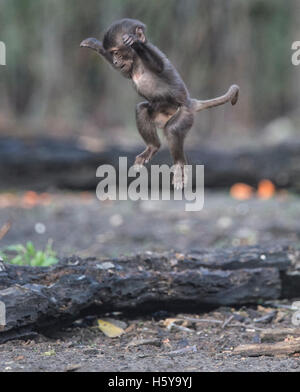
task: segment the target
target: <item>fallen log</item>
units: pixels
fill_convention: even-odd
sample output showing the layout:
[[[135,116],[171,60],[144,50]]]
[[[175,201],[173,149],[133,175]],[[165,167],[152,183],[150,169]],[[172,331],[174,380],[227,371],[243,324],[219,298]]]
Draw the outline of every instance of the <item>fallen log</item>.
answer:
[[[242,345],[235,347],[232,353],[234,355],[249,356],[253,357],[260,356],[264,356],[289,355],[300,352],[300,337],[292,340],[284,341],[271,344],[272,343],[256,344],[250,344]]]
[[[230,269],[275,267],[284,272],[297,263],[298,257],[298,253],[293,249],[286,245],[278,244],[280,245],[270,245],[266,248],[262,248],[261,246],[249,246],[221,249],[195,250],[187,254],[187,257],[183,258],[184,264],[188,268],[202,267],[220,269]]]
[[[29,335],[56,325],[62,326],[71,322],[85,314],[103,314],[107,312],[118,311],[147,314],[160,310],[193,312],[223,305],[239,305],[253,303],[263,300],[273,300],[281,297],[282,287],[281,273],[291,268],[291,264],[298,254],[289,247],[278,246],[268,249],[254,247],[234,248],[230,250],[218,250],[184,254],[172,252],[160,254],[151,252],[108,260],[84,259],[75,256],[60,261],[57,265],[50,267],[29,267],[0,263],[0,300],[6,305],[6,324],[0,333],[0,342],[17,337]],[[265,257],[261,258],[262,253]]]
[[[43,191],[53,187],[61,189],[95,189],[99,181],[96,177],[96,170],[99,165],[108,164],[115,167],[118,175],[119,157],[128,157],[128,167],[132,165],[136,156],[142,150],[143,146],[132,149],[124,149],[117,147],[103,149],[101,152],[93,152],[83,148],[73,140],[58,140],[46,138],[18,139],[5,137],[0,139],[0,189],[14,188],[19,189],[27,189],[29,183],[32,190]],[[290,188],[300,192],[300,142],[295,139],[295,143],[288,143],[270,147],[236,149],[227,151],[199,145],[196,150],[188,150],[186,154],[190,165],[205,165],[205,187],[217,188],[228,187],[238,182],[244,182],[255,187],[259,181],[266,178],[270,180],[278,187]],[[173,165],[168,149],[161,149],[153,159],[152,164],[164,164]],[[128,178],[128,184],[135,179]]]

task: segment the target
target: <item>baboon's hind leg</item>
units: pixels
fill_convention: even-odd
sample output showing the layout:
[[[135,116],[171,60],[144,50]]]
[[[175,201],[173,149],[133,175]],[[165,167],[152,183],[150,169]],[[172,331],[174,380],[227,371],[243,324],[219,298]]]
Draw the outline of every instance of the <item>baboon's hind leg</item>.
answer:
[[[173,180],[174,188],[177,189],[182,189],[187,182],[187,174],[183,167],[187,164],[184,152],[184,140],[188,132],[192,126],[194,117],[192,113],[186,107],[182,107],[168,122],[165,127],[164,131],[168,144],[174,163],[175,167]]]
[[[138,104],[136,110],[136,119],[137,127],[139,132],[146,144],[146,149],[140,154],[136,157],[135,164],[137,171],[139,167],[145,163],[149,162],[153,155],[157,152],[161,145],[158,135],[157,136],[156,126],[154,122],[149,113],[149,106],[148,102],[143,102]]]

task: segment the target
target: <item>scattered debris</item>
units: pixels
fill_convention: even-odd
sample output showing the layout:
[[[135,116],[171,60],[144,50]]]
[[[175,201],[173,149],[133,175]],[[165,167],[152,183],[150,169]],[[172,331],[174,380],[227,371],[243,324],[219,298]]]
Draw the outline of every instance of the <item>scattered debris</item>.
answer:
[[[173,267],[177,265],[178,264],[178,260],[175,258],[171,258],[169,261],[170,265]]]
[[[104,263],[100,263],[96,264],[97,269],[104,270],[106,270],[115,268],[115,265],[113,263],[109,262],[102,262]]]
[[[135,347],[143,345],[151,345],[159,347],[161,347],[162,343],[163,342],[159,339],[155,338],[153,339],[145,339],[133,340],[127,344],[126,349],[130,348],[131,347]]]
[[[81,368],[81,365],[79,364],[71,364],[67,366],[64,370],[66,372],[73,372]]]
[[[161,323],[169,330],[175,329],[186,332],[193,333],[194,331],[189,328],[186,327],[188,321],[180,318],[167,318]],[[183,325],[180,325],[181,324]]]
[[[254,344],[250,344],[240,345],[234,348],[232,354],[235,355],[250,356],[248,357],[257,356],[261,356],[265,355],[268,356],[285,355],[289,355],[300,352],[300,338],[293,339],[287,340],[271,344],[271,343]]]
[[[55,350],[53,349],[48,351],[47,351],[42,354],[45,356],[52,356],[56,354]]]
[[[98,326],[101,331],[107,336],[111,338],[118,337],[125,333],[124,329],[116,325],[116,323],[112,323],[110,319],[110,321],[107,321],[107,319],[98,319]]]
[[[230,322],[234,317],[234,315],[232,315],[226,319],[222,325],[222,329],[224,329]]]
[[[267,323],[271,322],[276,315],[277,313],[276,309],[275,311],[270,312],[263,316],[258,318],[254,318],[253,322],[254,321],[256,323]]]
[[[130,325],[126,328],[125,329],[125,333],[127,334],[133,331],[136,327],[136,326],[134,323]]]
[[[197,346],[196,345],[190,346],[177,350],[161,354],[163,355],[174,356],[179,355],[183,355],[187,353],[193,352],[197,352]]]
[[[273,328],[275,329],[269,328],[271,329],[266,329],[260,332],[260,337],[262,342],[264,342],[279,341],[288,336],[299,337],[300,337],[300,328]]]
[[[223,321],[215,319],[210,319],[198,318],[194,318],[186,316],[182,317],[186,320],[197,323],[208,323],[219,324],[223,324]]]

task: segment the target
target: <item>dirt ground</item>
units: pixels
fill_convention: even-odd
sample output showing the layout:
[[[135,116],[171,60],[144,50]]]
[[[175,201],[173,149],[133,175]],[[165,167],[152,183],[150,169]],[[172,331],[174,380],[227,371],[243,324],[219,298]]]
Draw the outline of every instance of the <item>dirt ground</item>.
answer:
[[[112,339],[103,335],[93,320],[87,320],[93,324],[89,327],[83,319],[78,321],[79,326],[74,326],[62,331],[56,332],[50,337],[39,336],[33,340],[8,342],[0,346],[0,371],[10,372],[19,371],[125,371],[189,371],[193,372],[206,371],[266,371],[300,371],[300,358],[297,353],[290,357],[249,357],[235,356],[231,354],[232,348],[240,344],[249,343],[258,343],[260,328],[265,328],[277,324],[291,326],[289,321],[291,313],[278,311],[273,322],[266,324],[256,322],[254,327],[251,318],[266,313],[261,310],[246,308],[236,310],[223,308],[209,313],[198,315],[165,315],[165,317],[190,318],[194,319],[199,317],[199,322],[187,321],[178,327],[188,328],[186,331],[175,328],[168,330],[165,318],[159,321],[153,317],[147,320],[143,319],[127,320],[124,315],[120,317],[126,324],[127,332],[120,337]],[[223,328],[223,322],[232,315],[236,318]],[[244,326],[238,326],[242,319]],[[209,319],[213,321],[200,321],[202,319]],[[268,307],[267,312],[272,310]]]
[[[300,245],[300,198],[292,194],[282,192],[270,200],[253,199],[241,201],[233,199],[226,192],[212,192],[206,191],[203,211],[195,212],[185,212],[185,201],[114,201],[101,202],[96,199],[95,193],[59,193],[37,195],[31,192],[23,194],[0,194],[0,224],[10,221],[12,226],[9,232],[1,241],[0,246],[32,241],[37,247],[44,247],[50,237],[53,241],[53,246],[60,257],[75,254],[86,257],[90,256],[97,257],[116,256],[141,251],[165,251],[171,249],[180,251],[210,247],[221,247],[263,243],[271,241],[292,242],[294,246]]]
[[[102,257],[117,256],[133,252],[174,249],[180,251],[210,247],[235,246],[273,241],[288,242],[298,247],[300,235],[300,198],[285,191],[268,200],[251,199],[243,201],[235,200],[224,192],[206,192],[204,210],[190,213],[184,211],[184,202],[99,202],[92,193],[58,193],[38,195],[31,192],[19,194],[0,194],[0,226],[9,221],[13,226],[0,243],[0,248],[13,244],[32,241],[37,248],[44,247],[50,237],[53,241],[53,247],[60,257],[73,255]],[[300,371],[300,358],[297,354],[287,357],[244,357],[232,355],[232,349],[240,344],[249,343],[259,343],[261,329],[282,326],[291,327],[291,311],[284,305],[291,305],[292,301],[284,301],[237,309],[223,307],[206,313],[176,315],[160,312],[141,318],[130,319],[124,314],[114,314],[108,316],[123,322],[124,334],[113,339],[104,335],[97,326],[97,315],[91,315],[87,319],[79,320],[66,329],[49,332],[26,341],[11,341],[0,345],[0,371],[220,371]],[[260,317],[268,314],[266,321],[259,321]],[[169,318],[179,319],[172,324]]]

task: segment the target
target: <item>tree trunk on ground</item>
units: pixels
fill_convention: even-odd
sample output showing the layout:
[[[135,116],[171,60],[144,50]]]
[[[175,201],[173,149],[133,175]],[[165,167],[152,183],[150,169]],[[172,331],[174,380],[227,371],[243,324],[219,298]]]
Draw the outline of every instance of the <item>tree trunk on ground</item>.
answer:
[[[0,189],[14,188],[19,189],[31,189],[40,191],[55,187],[62,189],[95,189],[100,180],[96,175],[96,170],[99,165],[109,164],[115,167],[118,174],[119,164],[119,157],[127,157],[128,168],[133,165],[136,155],[141,152],[142,147],[137,150],[125,150],[114,148],[95,153],[82,149],[69,140],[62,141],[43,139],[38,139],[23,141],[3,137],[0,141]],[[278,187],[292,188],[296,191],[300,191],[300,142],[257,149],[238,149],[230,151],[216,150],[206,147],[200,147],[186,152],[189,164],[205,165],[205,187],[217,188],[228,187],[237,182],[244,182],[255,187],[261,179],[269,179]],[[152,164],[172,164],[168,150],[161,150],[153,159]],[[129,178],[128,183],[135,179]]]
[[[0,263],[0,300],[6,304],[6,325],[0,332],[0,341],[22,336],[54,326],[61,326],[87,314],[103,314],[107,312],[118,311],[137,314],[148,314],[158,310],[194,312],[222,305],[239,305],[280,298],[284,289],[282,276],[297,267],[297,252],[285,246],[277,246],[273,248],[248,247],[223,250],[207,250],[195,253],[180,254],[171,252],[160,254],[149,252],[132,256],[100,261],[91,258],[83,260],[74,256],[64,260],[52,267],[23,267]],[[289,295],[299,296],[300,288],[295,285],[295,290]]]

